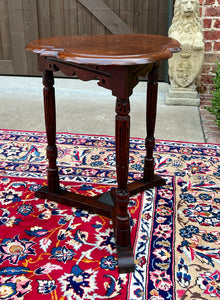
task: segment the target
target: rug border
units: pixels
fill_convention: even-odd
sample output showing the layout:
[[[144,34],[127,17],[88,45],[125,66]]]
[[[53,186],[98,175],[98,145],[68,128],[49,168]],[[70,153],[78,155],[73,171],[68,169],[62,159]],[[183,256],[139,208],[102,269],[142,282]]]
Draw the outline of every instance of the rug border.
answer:
[[[175,140],[157,139],[156,137],[155,142],[166,142],[181,143],[197,145],[211,145],[220,146],[220,143],[215,143],[197,142],[181,141]],[[70,134],[78,136],[82,135],[87,136],[94,136],[101,137],[101,136],[105,137],[109,137],[115,139],[115,137],[114,135],[98,134],[89,133],[91,134],[78,133],[64,132],[66,131],[62,132],[56,132],[56,134]],[[33,130],[29,130],[19,129],[18,130],[14,129],[4,129],[0,128],[0,131],[4,131],[21,132],[38,133],[38,132],[42,134],[46,134],[46,131]],[[134,137],[130,137],[130,139],[143,140],[144,142],[145,138],[135,137]]]

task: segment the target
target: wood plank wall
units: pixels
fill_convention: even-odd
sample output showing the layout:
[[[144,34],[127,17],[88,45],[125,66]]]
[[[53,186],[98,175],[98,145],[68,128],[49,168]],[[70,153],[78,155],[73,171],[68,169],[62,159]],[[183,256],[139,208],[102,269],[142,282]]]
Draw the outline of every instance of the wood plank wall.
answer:
[[[37,66],[36,55],[25,51],[25,46],[29,41],[34,39],[52,36],[71,35],[88,35],[117,33],[117,28],[120,33],[125,30],[136,33],[167,34],[167,23],[168,9],[167,1],[155,0],[76,0],[0,0],[0,74],[33,75],[40,75]],[[93,2],[93,12],[86,8],[86,3],[91,6]],[[102,3],[102,15],[97,13],[100,9]],[[97,9],[95,5],[97,2]]]

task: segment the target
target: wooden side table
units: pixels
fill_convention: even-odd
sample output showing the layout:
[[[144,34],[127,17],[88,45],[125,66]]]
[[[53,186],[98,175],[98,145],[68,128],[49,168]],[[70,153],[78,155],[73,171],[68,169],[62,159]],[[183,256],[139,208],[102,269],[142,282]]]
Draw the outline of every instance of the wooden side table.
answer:
[[[154,166],[153,151],[155,143],[154,134],[156,115],[158,79],[158,66],[160,61],[170,58],[174,52],[180,51],[180,45],[176,40],[163,36],[136,34],[130,35],[88,36],[53,37],[32,41],[25,48],[38,54],[39,70],[43,72],[44,98],[45,119],[48,144],[47,149],[47,157],[49,162],[48,173],[48,186],[40,189],[36,194],[38,198],[46,198],[64,204],[97,213],[112,219],[115,233],[118,258],[119,272],[132,272],[134,268],[133,251],[130,239],[130,231],[129,216],[127,210],[130,196],[146,189],[165,184],[165,180],[154,174]],[[111,90],[116,99],[116,118],[115,122],[116,156],[117,188],[106,193],[92,198],[61,190],[59,186],[59,177],[56,162],[57,157],[56,136],[56,124],[54,82],[53,73],[59,70],[68,76],[77,75],[79,79],[86,81],[98,78],[98,85]],[[146,154],[143,175],[143,179],[128,184],[129,148],[130,131],[129,102],[129,97],[132,93],[134,87],[138,84],[139,76],[146,76],[148,72],[146,124],[147,122]]]

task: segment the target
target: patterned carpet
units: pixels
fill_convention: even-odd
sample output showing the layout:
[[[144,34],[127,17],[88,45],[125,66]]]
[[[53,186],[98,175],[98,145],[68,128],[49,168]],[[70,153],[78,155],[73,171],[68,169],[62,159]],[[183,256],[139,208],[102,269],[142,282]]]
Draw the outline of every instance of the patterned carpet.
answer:
[[[39,187],[46,184],[46,138],[44,133],[0,130],[0,264],[0,299],[18,300],[23,299],[49,299],[54,300],[75,299],[160,300],[215,299],[220,298],[220,210],[220,146],[204,144],[194,144],[163,141],[157,141],[154,152],[156,172],[166,179],[166,185],[131,197],[129,207],[132,242],[134,246],[135,262],[135,273],[119,275],[112,223],[109,219],[42,199],[37,199],[34,194]],[[94,136],[67,134],[57,134],[58,163],[62,187],[81,194],[93,196],[114,187],[116,183],[114,143],[114,138],[105,136]],[[130,139],[130,165],[129,180],[140,178],[145,154],[143,139]]]

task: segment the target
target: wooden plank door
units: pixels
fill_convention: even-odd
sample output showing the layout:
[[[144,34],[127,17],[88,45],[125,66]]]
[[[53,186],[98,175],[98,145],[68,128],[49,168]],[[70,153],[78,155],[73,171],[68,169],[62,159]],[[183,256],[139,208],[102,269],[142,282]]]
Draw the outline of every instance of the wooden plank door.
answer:
[[[0,0],[0,74],[31,75],[40,75],[37,66],[36,56],[24,50],[26,45],[30,40],[52,36],[75,35],[114,34],[129,34],[134,33],[167,34],[168,6],[169,1],[153,0]],[[159,79],[163,80],[164,74],[160,73]]]
[[[129,34],[134,33],[132,29],[127,24],[123,22],[121,18],[116,14],[101,0],[79,0],[80,4],[82,4],[85,8],[88,11],[94,16],[95,16],[97,20],[101,22],[112,34]],[[131,0],[127,0],[128,2]]]
[[[10,31],[9,22],[8,8],[7,4],[7,0],[0,0],[0,73],[3,74],[14,74],[13,56],[12,53],[12,44]]]
[[[37,62],[36,58],[30,53],[26,53],[25,49],[25,45],[32,39],[38,38],[38,23],[36,11],[36,0],[0,0],[0,35],[1,37],[0,42],[1,46],[0,63],[0,74],[14,74],[25,75],[30,74],[34,75],[39,73],[37,70]]]

